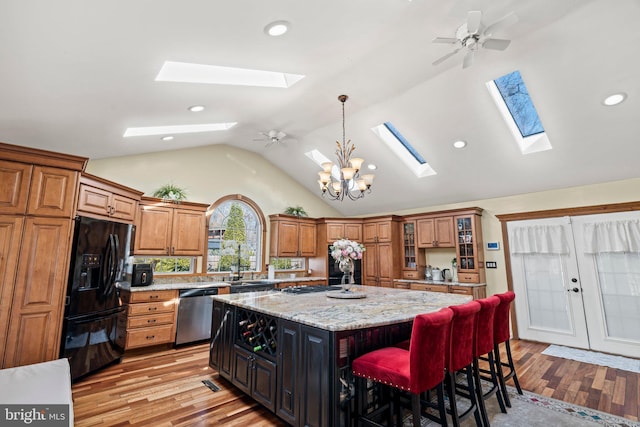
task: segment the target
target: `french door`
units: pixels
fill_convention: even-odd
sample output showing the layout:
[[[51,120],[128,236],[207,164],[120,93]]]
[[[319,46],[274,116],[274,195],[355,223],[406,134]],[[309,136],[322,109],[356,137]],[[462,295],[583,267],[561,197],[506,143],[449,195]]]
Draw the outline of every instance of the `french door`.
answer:
[[[589,348],[589,340],[576,254],[573,245],[573,236],[569,217],[509,222],[507,226],[509,233],[509,243],[511,258],[513,289],[516,294],[515,311],[520,338],[587,349]],[[533,241],[530,248],[519,249],[518,237],[535,239],[535,236],[526,236],[536,232],[542,233],[551,232],[561,240],[558,248],[549,248],[544,241]],[[540,234],[537,239],[545,239],[544,234]]]
[[[516,318],[521,338],[581,348],[590,349],[640,358],[640,212],[621,212],[611,214],[591,215],[509,222],[508,227],[513,286],[516,293]]]

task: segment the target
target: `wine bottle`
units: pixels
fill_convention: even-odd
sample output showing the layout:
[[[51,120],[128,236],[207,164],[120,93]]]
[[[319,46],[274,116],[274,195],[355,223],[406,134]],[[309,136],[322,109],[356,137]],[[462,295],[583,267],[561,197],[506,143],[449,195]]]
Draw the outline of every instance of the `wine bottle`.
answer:
[[[241,321],[237,324],[241,327],[247,324],[250,321],[247,319],[245,319]]]
[[[253,350],[255,352],[262,350],[263,346],[262,345],[258,345],[254,347]]]

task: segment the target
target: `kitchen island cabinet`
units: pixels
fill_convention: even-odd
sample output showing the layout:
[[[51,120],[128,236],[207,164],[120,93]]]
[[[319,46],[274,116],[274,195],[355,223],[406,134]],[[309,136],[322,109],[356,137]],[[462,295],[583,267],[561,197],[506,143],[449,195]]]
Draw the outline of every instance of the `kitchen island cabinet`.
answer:
[[[214,305],[212,331],[217,331],[212,343],[209,363],[220,375],[248,393],[290,425],[326,427],[355,425],[352,415],[354,401],[352,397],[354,380],[350,368],[353,359],[371,350],[389,345],[409,337],[413,318],[418,314],[436,311],[445,306],[461,304],[470,300],[471,296],[362,286],[355,286],[353,292],[360,292],[366,297],[358,299],[344,299],[328,298],[326,292],[302,294],[288,294],[280,292],[260,292],[214,296]],[[256,372],[247,373],[247,366],[262,367],[275,368],[275,376],[263,374],[251,388],[244,386],[247,377],[256,380]],[[275,387],[275,400],[256,398],[255,390],[273,390],[269,387]]]

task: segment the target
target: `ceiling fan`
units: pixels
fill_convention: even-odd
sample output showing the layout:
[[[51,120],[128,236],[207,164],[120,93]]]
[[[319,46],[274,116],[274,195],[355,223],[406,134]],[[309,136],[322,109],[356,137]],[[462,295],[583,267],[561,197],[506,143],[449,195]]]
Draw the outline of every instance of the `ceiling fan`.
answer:
[[[254,139],[256,141],[266,141],[265,147],[268,148],[275,144],[281,144],[284,139],[288,139],[287,134],[281,131],[275,130],[270,130],[267,132],[258,132],[265,137],[262,138]]]
[[[487,26],[482,23],[482,11],[469,11],[467,14],[467,22],[462,24],[456,31],[456,38],[442,37],[437,37],[432,40],[433,43],[455,44],[456,48],[451,52],[434,61],[432,65],[438,65],[464,48],[467,50],[463,60],[463,68],[467,68],[473,64],[475,53],[480,46],[487,49],[498,50],[505,50],[510,44],[510,40],[494,38],[492,36],[494,33],[514,24],[518,21],[518,17],[512,12],[495,22]]]

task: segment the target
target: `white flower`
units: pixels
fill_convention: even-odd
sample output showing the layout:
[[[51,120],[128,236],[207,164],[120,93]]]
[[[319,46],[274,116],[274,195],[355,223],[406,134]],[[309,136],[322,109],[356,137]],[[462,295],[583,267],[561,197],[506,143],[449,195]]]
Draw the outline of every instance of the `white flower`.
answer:
[[[334,260],[342,265],[349,260],[356,259],[362,259],[362,256],[365,249],[363,245],[359,243],[346,239],[341,239],[334,242],[334,244],[330,246],[331,251],[331,255]]]

